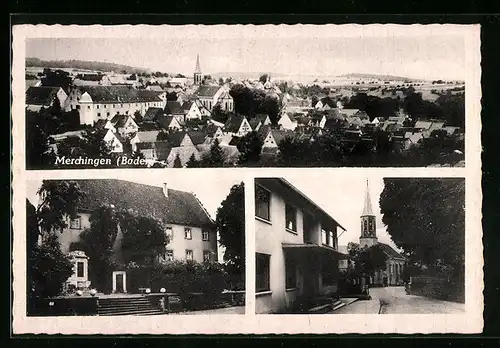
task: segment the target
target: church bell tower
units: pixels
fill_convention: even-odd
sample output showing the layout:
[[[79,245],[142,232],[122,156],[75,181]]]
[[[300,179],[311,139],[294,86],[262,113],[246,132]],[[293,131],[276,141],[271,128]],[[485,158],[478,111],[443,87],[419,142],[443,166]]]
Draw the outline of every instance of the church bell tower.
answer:
[[[359,241],[360,247],[368,246],[369,247],[378,243],[378,240],[376,236],[375,217],[373,213],[372,208],[368,183],[367,179],[366,186],[366,190],[364,206],[362,214],[360,217],[361,223],[361,233]]]
[[[197,56],[196,65],[193,78],[194,78],[194,84],[201,84],[202,82],[202,76],[200,64],[199,59],[199,53]]]

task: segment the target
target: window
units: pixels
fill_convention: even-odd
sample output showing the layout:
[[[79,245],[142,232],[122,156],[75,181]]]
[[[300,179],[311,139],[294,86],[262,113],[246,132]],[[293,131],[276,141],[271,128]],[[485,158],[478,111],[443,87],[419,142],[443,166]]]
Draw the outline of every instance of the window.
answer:
[[[70,222],[70,229],[81,229],[81,218],[79,217],[74,218],[76,219],[71,219]]]
[[[334,246],[334,236],[332,231],[330,231],[328,232],[329,236],[328,241],[328,246],[329,246],[333,248]]]
[[[270,221],[270,192],[264,189],[261,186],[257,185],[255,187],[255,215],[260,218]]]
[[[88,107],[89,110],[91,108],[89,104]]]
[[[188,261],[192,261],[193,259],[193,251],[191,250],[186,250],[186,260]]]
[[[208,241],[209,239],[209,231],[207,230],[202,230],[202,240],[204,241]]]
[[[120,104],[120,107],[123,108],[123,104]]]
[[[107,116],[110,116],[110,112],[107,112]]]
[[[296,277],[297,269],[295,260],[288,258],[287,258],[285,262],[286,262],[285,266],[286,278],[286,289],[289,289],[296,288]]]
[[[84,277],[84,262],[77,262],[77,277]]]
[[[97,116],[100,117],[101,115],[101,113],[97,113]]]
[[[185,239],[187,239],[191,240],[192,238],[191,228],[185,228]]]
[[[256,292],[269,291],[270,289],[270,274],[269,269],[270,259],[270,255],[263,254],[259,253],[256,253]]]
[[[76,105],[76,109],[79,110],[80,110],[80,105]]]
[[[113,104],[112,107],[115,108],[115,104]]]
[[[107,108],[107,105],[105,104],[102,106],[105,108]]]
[[[327,244],[327,236],[328,238],[326,230],[322,229],[321,232],[321,236],[322,244]]]
[[[101,107],[98,105],[96,105],[96,108],[99,109]]]
[[[168,239],[169,244],[173,239],[173,231],[172,227],[166,227],[166,231],[165,232]]]
[[[165,256],[165,260],[168,261],[173,261],[174,259],[174,255],[173,250],[166,250]]]
[[[203,252],[203,261],[205,262],[209,262],[211,259],[211,252],[206,250],[204,251]]]
[[[367,222],[368,221],[364,220],[364,231],[367,232]]]
[[[297,218],[297,210],[292,206],[288,204],[286,204],[285,211],[286,224],[286,228],[293,231],[297,231],[297,226],[296,222]]]
[[[373,223],[372,219],[370,219],[369,224],[369,230],[372,231],[373,231]]]

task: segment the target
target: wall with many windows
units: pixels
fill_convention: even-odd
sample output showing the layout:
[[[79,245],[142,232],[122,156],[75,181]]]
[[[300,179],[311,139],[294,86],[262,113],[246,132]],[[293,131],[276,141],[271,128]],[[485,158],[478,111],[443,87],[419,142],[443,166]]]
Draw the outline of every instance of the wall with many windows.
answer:
[[[208,257],[207,254],[210,254],[210,260],[217,261],[217,238],[216,231],[197,227],[172,224],[167,224],[166,234],[169,235],[170,242],[166,247],[168,253],[167,258],[172,257],[176,260],[185,260],[191,257],[193,261],[202,262]]]

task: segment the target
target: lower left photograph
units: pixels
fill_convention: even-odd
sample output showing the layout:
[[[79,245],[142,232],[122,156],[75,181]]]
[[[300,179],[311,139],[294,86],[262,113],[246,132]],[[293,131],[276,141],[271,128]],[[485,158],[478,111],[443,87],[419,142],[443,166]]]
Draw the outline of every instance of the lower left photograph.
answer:
[[[225,314],[245,314],[245,226],[244,183],[226,175],[201,180],[164,175],[161,180],[145,176],[131,181],[114,179],[32,180],[27,182],[26,212],[27,316],[116,315]]]

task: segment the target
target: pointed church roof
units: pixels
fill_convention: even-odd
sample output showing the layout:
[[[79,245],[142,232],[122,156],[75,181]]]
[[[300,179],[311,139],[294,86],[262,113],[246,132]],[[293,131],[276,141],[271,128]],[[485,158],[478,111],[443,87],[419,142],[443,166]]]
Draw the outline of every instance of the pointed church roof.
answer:
[[[199,59],[199,53],[197,56],[195,71],[193,72],[201,74],[201,69]]]
[[[368,179],[367,181],[366,188],[366,192],[364,205],[363,212],[361,216],[372,216],[374,215],[372,209],[370,194],[369,195]]]

